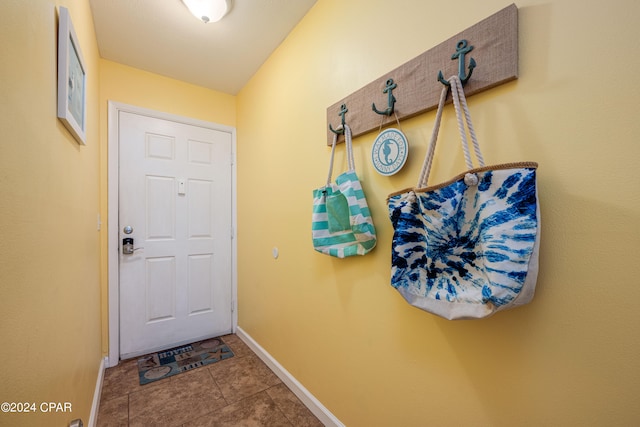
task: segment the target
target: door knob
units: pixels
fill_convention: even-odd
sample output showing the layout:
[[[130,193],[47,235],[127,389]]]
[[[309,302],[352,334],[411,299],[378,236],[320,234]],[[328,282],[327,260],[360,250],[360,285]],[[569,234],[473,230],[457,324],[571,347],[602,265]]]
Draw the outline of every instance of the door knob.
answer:
[[[124,227],[123,232],[126,234],[131,234],[133,231],[133,227],[132,227],[128,225]]]
[[[133,254],[136,250],[145,249],[141,247],[137,248],[134,248],[134,239],[132,238],[124,238],[122,242],[122,253],[128,255]]]
[[[133,242],[134,242],[133,238],[125,238],[123,239],[122,252],[124,254],[133,254],[134,252]]]

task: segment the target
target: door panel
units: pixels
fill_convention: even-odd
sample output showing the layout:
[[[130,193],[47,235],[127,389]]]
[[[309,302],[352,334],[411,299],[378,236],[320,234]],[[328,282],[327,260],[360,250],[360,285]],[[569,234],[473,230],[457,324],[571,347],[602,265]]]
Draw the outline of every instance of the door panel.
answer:
[[[134,238],[134,254],[120,254],[120,353],[123,358],[138,355],[229,332],[232,328],[231,221],[231,153],[232,135],[226,132],[119,111],[119,180],[119,223],[120,239]],[[133,228],[132,234],[124,234],[123,229],[127,225]]]
[[[212,283],[214,282],[212,273],[213,267],[213,257],[210,253],[203,255],[193,255],[189,257],[189,314],[194,314],[212,311],[214,306],[213,301]]]
[[[153,322],[170,319],[175,319],[175,298],[172,297],[176,294],[176,270],[175,266],[176,262],[175,257],[158,257],[156,258],[147,258],[145,264],[145,288],[146,322]]]
[[[146,194],[145,200],[146,224],[147,235],[145,240],[152,241],[150,240],[175,239],[176,217],[176,210],[174,192],[175,183],[173,177],[151,176],[146,176],[146,184],[145,188]]]

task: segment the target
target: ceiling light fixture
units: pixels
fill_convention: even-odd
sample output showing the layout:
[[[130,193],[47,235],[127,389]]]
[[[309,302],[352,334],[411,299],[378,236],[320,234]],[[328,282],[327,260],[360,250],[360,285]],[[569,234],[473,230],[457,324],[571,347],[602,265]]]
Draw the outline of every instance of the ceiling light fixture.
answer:
[[[205,23],[212,22],[216,22],[220,20],[228,13],[231,8],[232,0],[182,0],[189,10],[196,18]]]

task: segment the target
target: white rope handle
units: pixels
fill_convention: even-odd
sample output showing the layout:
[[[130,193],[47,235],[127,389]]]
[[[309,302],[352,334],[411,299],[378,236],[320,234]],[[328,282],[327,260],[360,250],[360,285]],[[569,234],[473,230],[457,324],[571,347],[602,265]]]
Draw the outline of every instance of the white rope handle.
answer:
[[[337,139],[338,137],[337,133],[334,133],[332,144],[332,148],[331,152],[329,169],[326,184],[326,186],[329,186],[331,182],[332,173],[334,161],[335,148],[337,143]]]
[[[426,186],[430,172],[434,154],[441,121],[442,115],[448,91],[448,86],[444,85],[441,94],[436,115],[436,117],[427,153],[422,167],[420,176],[417,185],[418,188]]]
[[[452,97],[456,114],[466,165],[469,170],[474,168],[470,153],[461,111],[463,111],[466,124],[473,145],[476,158],[480,166],[484,166],[484,161],[475,132],[461,82],[458,76],[452,76],[449,80],[452,93]],[[419,188],[426,187],[432,164],[443,111],[449,87],[445,85],[442,90],[435,121],[429,146],[422,168],[417,187]]]
[[[355,171],[355,164],[352,143],[352,133],[350,127],[345,123],[344,128],[345,142],[347,154],[348,170],[351,171]]]
[[[355,166],[353,150],[352,145],[352,135],[351,130],[349,126],[345,124],[344,127],[345,143],[347,154],[348,171],[355,171]],[[329,186],[331,183],[332,174],[334,162],[335,149],[337,144],[338,134],[334,133],[332,144],[331,156],[330,157],[330,162],[326,186]]]
[[[451,85],[453,102],[458,123],[458,126],[462,141],[462,147],[464,152],[466,164],[468,169],[473,169],[473,164],[470,156],[468,143],[460,111],[462,105],[467,128],[472,141],[476,157],[480,166],[484,166],[484,162],[483,157],[480,151],[479,145],[471,119],[462,84],[458,76],[454,76],[453,80],[449,80]]]

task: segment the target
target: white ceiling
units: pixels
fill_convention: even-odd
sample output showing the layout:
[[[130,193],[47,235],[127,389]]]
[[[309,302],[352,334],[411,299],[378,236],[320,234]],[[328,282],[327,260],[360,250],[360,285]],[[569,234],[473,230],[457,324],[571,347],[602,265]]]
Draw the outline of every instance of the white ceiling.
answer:
[[[218,91],[234,95],[245,85],[269,56],[281,43],[317,0],[234,0],[230,13],[219,22],[205,24],[193,17],[181,0],[90,0],[100,55],[102,58]]]

